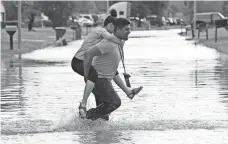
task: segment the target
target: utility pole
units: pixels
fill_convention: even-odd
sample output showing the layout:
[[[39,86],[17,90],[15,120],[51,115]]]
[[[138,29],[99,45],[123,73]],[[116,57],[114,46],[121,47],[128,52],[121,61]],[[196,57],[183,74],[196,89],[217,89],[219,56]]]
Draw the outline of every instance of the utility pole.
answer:
[[[19,0],[18,3],[18,43],[19,55],[20,60],[21,58],[21,1]]]
[[[194,23],[193,22],[194,35],[194,42],[196,39],[196,0],[194,0],[194,4],[193,17],[193,21]],[[196,45],[196,42],[195,43]]]
[[[109,0],[107,0],[107,6],[106,4],[107,9],[106,13],[107,11],[107,17],[109,14]]]

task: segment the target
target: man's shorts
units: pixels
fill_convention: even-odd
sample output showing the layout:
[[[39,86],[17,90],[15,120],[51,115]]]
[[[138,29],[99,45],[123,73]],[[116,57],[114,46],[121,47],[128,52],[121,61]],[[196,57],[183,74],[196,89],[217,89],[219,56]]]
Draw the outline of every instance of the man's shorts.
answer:
[[[71,65],[71,66],[74,71],[82,76],[84,76],[84,67],[83,60],[78,59],[74,57],[72,60]],[[89,70],[88,80],[93,81],[91,82],[95,83],[98,77],[97,71],[95,70],[93,66],[90,66],[90,72]]]

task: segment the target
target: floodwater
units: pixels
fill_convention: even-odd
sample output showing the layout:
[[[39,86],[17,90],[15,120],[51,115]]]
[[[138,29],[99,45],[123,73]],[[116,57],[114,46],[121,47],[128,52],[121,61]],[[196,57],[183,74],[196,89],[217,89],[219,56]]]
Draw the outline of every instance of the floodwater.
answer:
[[[13,60],[8,63],[2,61],[1,72],[1,144],[90,144],[94,143],[101,144],[147,144],[155,143],[174,144],[224,144],[228,142],[228,55],[219,53],[215,50],[198,45],[195,46],[192,41],[187,41],[182,37],[177,34],[181,30],[169,30],[165,31],[154,31],[132,32],[129,39],[125,45],[125,61],[128,73],[132,74],[130,80],[133,87],[142,85],[145,89],[131,101],[125,95],[114,83],[114,86],[122,100],[122,106],[110,115],[110,122],[82,120],[78,119],[78,104],[81,99],[84,86],[84,82],[82,77],[76,74],[71,70],[70,63],[72,57],[79,47],[82,41],[78,41],[71,43],[66,47],[50,48],[35,51],[28,54],[22,55],[22,60]],[[94,96],[90,95],[88,103],[88,108],[95,107]],[[123,72],[122,65],[120,62],[119,72]]]

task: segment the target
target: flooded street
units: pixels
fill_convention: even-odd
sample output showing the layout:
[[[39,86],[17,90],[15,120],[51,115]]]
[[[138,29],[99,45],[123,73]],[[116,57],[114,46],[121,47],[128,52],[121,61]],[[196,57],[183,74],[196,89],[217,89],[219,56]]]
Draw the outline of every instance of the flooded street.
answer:
[[[80,46],[83,41],[78,41],[71,43],[66,47],[49,48],[35,51],[28,54],[22,55],[22,60],[13,60],[9,63],[2,61],[1,68],[1,134],[2,144],[48,144],[52,143],[59,144],[89,144],[93,143],[102,144],[115,144],[119,143],[134,144],[158,143],[171,144],[194,144],[198,143],[203,144],[225,144],[228,140],[228,55],[220,53],[213,49],[198,45],[196,47],[192,41],[187,41],[182,37],[177,34],[181,30],[169,30],[165,31],[150,31],[132,32],[129,39],[125,44],[125,63],[127,71],[132,75],[130,79],[132,87],[143,86],[144,90],[131,101],[126,96],[114,83],[114,85],[122,101],[121,107],[111,114],[109,122],[99,121],[90,121],[78,119],[78,105],[82,97],[84,86],[84,82],[82,77],[73,72],[70,65],[71,60],[74,54]],[[94,95],[90,95],[88,103],[88,109],[95,106]],[[120,62],[119,73],[123,73],[122,65]]]

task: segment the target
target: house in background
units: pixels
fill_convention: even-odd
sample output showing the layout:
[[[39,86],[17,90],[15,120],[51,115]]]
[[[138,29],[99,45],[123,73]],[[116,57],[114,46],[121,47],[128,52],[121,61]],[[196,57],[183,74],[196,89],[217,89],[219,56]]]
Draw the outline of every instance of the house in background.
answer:
[[[169,6],[166,12],[166,16],[173,17],[177,17],[181,18],[186,21],[191,21],[191,20],[193,17],[194,1],[169,1]],[[223,6],[225,2],[223,1],[197,1],[196,4],[196,11],[197,13],[210,12],[218,12],[223,13]]]

